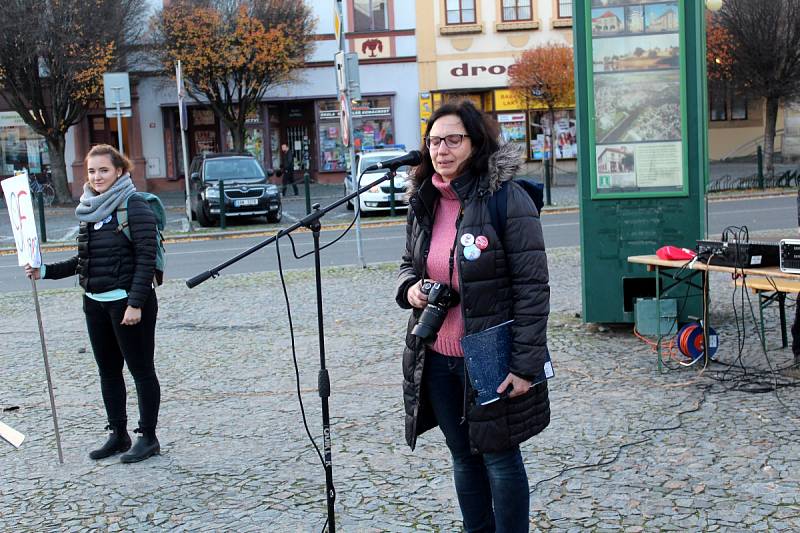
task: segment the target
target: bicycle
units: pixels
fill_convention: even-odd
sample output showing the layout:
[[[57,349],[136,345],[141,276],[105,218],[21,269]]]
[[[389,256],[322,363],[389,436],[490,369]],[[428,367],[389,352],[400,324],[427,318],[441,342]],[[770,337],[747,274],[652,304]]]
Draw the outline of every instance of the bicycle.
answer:
[[[29,175],[29,185],[30,189],[33,194],[41,194],[43,199],[43,204],[47,207],[51,206],[55,198],[55,191],[52,185],[47,181],[41,183],[35,175]]]

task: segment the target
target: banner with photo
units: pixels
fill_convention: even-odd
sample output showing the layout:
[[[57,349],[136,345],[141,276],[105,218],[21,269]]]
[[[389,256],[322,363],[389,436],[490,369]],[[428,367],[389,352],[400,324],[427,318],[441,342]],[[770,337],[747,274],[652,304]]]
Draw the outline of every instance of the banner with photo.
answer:
[[[590,13],[590,83],[593,89],[594,143],[594,159],[592,166],[594,178],[593,196],[612,197],[688,194],[685,148],[683,141],[686,137],[681,46],[682,41],[681,26],[682,0],[591,0]]]

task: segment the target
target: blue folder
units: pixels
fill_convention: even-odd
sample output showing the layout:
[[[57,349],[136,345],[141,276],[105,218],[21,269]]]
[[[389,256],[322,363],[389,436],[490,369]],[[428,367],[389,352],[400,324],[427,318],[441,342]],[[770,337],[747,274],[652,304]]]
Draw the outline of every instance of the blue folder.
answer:
[[[502,396],[496,392],[498,386],[505,380],[509,372],[509,362],[512,345],[512,335],[511,326],[513,319],[477,333],[468,335],[462,338],[461,343],[464,353],[464,358],[471,384],[477,394],[476,404],[484,405],[499,400]],[[549,350],[547,350],[545,363],[542,372],[534,381],[534,385],[554,376]]]

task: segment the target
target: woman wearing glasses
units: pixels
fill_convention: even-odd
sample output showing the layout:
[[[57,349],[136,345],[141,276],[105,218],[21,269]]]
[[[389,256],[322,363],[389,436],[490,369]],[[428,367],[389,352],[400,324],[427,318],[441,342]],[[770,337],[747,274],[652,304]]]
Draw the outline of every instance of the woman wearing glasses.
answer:
[[[411,310],[403,359],[406,440],[413,450],[420,434],[438,425],[443,433],[453,461],[455,486],[466,532],[524,532],[529,528],[529,483],[518,445],[547,427],[550,417],[547,382],[533,384],[534,377],[541,374],[547,356],[546,331],[549,309],[548,269],[539,215],[529,195],[511,180],[521,164],[521,154],[510,144],[500,145],[497,124],[466,101],[438,108],[429,119],[423,146],[423,162],[413,173],[405,251],[399,271],[396,298],[400,306]],[[460,340],[466,335],[479,332],[512,319],[512,344],[508,376],[496,391],[504,396],[488,405],[477,405],[465,368]],[[422,284],[429,279],[447,285],[458,293],[461,300],[448,310],[434,342],[428,346],[412,332],[429,300]],[[507,216],[502,238],[491,224],[490,197],[503,186],[507,195]]]

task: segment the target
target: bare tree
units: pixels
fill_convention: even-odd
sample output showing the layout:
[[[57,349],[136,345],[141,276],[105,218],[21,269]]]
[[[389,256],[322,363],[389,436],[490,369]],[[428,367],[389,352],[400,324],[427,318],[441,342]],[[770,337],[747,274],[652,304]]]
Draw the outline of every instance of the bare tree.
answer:
[[[726,0],[721,10],[715,16],[716,20],[730,37],[732,50],[730,68],[730,77],[738,88],[750,96],[765,100],[766,108],[766,117],[764,133],[764,148],[766,172],[770,175],[774,174],[773,156],[777,117],[781,102],[787,103],[800,96],[800,0]]]
[[[244,151],[247,115],[254,110],[269,88],[292,81],[312,49],[315,22],[310,9],[302,0],[180,0],[171,3],[155,15],[152,22],[154,37],[153,50],[165,75],[174,76],[175,62],[181,59],[183,72],[189,94],[199,103],[207,103],[231,132],[235,151]]]
[[[0,18],[0,94],[6,101],[36,133],[44,137],[48,146],[56,202],[63,203],[71,201],[67,183],[65,155],[65,137],[68,129],[82,119],[90,102],[102,95],[102,73],[122,63],[127,46],[136,41],[147,4],[145,0],[5,0]]]

